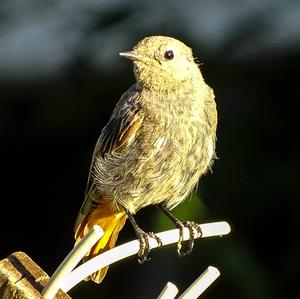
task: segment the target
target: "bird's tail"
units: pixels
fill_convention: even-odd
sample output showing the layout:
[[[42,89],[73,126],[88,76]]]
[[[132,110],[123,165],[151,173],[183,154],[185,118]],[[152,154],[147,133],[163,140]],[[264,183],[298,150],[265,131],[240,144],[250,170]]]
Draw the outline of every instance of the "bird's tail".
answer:
[[[102,229],[104,233],[102,237],[90,250],[86,255],[84,259],[87,260],[93,257],[114,247],[117,240],[118,235],[120,231],[123,227],[126,221],[127,216],[124,210],[120,210],[116,211],[110,204],[106,203],[100,205],[94,210],[89,214],[88,214],[78,227],[75,233],[75,238],[76,240],[75,245],[82,239],[95,224],[98,224]],[[88,278],[97,283],[100,283],[104,278],[108,270],[108,266],[92,274],[92,275]]]

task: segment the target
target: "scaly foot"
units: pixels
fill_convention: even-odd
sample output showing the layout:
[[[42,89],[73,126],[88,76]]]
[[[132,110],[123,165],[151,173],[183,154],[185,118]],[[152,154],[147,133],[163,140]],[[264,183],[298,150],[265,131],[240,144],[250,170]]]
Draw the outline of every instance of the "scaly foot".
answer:
[[[158,246],[162,246],[162,242],[159,237],[158,237],[152,232],[145,233],[142,229],[138,228],[136,230],[136,233],[139,239],[140,243],[140,248],[138,252],[138,256],[139,256],[138,262],[141,264],[145,262],[150,260],[152,258],[148,258],[148,255],[151,250],[149,242],[149,238],[152,238],[156,240],[158,244]]]
[[[192,221],[180,222],[182,221],[177,220],[176,223],[175,223],[180,232],[179,240],[177,244],[177,251],[179,256],[183,256],[188,255],[192,252],[194,246],[194,242],[195,238],[202,235],[202,231],[200,225]],[[184,227],[186,227],[189,229],[190,237],[188,243],[188,247],[186,251],[183,251],[182,249],[183,233]]]

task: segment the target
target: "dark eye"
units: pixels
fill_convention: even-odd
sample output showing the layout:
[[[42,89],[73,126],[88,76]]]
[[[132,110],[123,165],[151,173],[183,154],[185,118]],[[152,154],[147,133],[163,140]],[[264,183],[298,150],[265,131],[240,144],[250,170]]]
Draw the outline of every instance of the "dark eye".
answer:
[[[164,55],[165,58],[169,60],[173,59],[174,58],[174,54],[172,50],[167,50]]]

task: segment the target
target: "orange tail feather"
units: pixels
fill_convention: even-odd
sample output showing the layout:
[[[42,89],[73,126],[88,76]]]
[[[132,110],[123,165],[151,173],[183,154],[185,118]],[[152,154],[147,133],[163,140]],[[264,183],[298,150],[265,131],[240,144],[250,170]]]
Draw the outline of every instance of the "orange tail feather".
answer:
[[[104,233],[102,237],[90,250],[86,255],[85,259],[87,260],[93,257],[114,247],[118,237],[119,232],[123,227],[126,221],[127,216],[124,210],[119,210],[117,211],[113,209],[111,204],[106,202],[102,204],[85,217],[84,221],[82,221],[75,233],[76,244],[82,239],[95,224],[98,224],[102,229]],[[100,283],[104,278],[108,270],[108,266],[92,274],[89,278],[96,283]]]

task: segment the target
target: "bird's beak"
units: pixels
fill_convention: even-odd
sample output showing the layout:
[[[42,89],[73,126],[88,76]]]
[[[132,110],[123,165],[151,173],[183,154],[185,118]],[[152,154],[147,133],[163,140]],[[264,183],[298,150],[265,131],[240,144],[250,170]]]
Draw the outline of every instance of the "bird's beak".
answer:
[[[134,51],[126,51],[128,52],[123,52],[119,53],[119,55],[134,61],[141,60],[141,58],[139,54]]]

